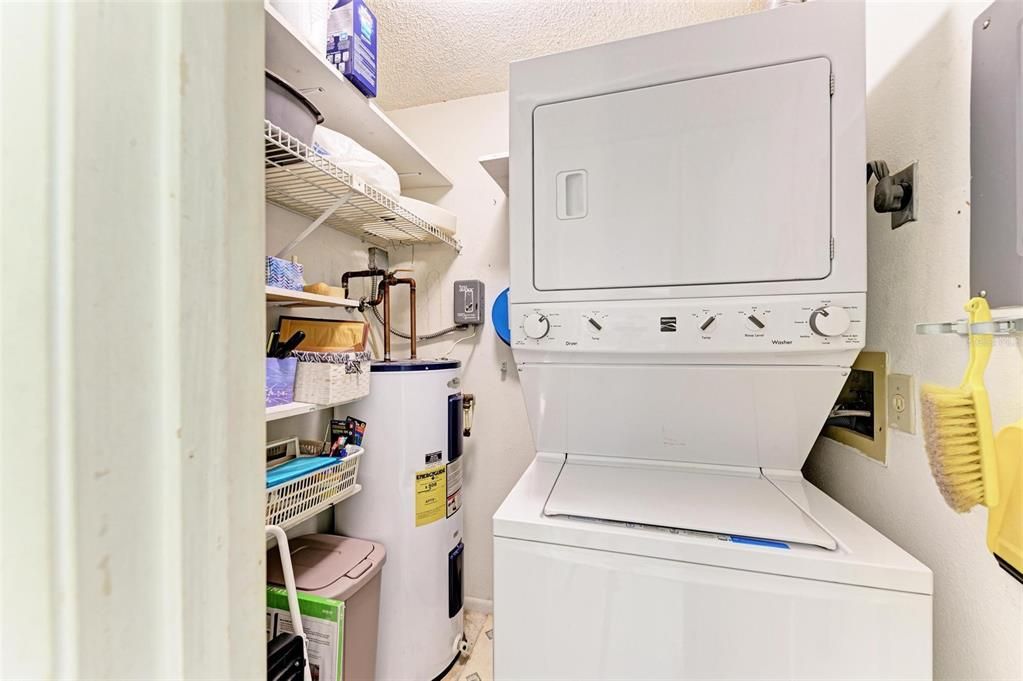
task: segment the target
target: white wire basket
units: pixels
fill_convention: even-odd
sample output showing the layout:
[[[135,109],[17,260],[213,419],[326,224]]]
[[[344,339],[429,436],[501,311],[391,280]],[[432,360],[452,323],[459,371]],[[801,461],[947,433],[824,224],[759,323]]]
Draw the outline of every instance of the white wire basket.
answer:
[[[265,524],[286,528],[296,525],[360,491],[362,487],[356,483],[360,460],[364,450],[360,447],[348,446],[349,454],[332,465],[266,490]]]

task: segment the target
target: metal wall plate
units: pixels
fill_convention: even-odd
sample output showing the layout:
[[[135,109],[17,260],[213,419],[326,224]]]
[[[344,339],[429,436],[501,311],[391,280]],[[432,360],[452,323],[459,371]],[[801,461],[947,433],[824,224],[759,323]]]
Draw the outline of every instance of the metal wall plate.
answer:
[[[908,185],[911,189],[909,193],[909,200],[904,208],[901,210],[891,213],[891,228],[895,229],[907,223],[916,221],[917,217],[918,186],[915,181],[918,163],[914,161],[907,167],[892,176],[896,184],[903,185]]]
[[[984,290],[991,309],[1023,306],[1023,147],[1018,140],[1023,126],[1023,100],[1020,96],[1020,85],[1023,80],[1023,52],[1021,48],[1021,26],[1023,22],[1023,4],[1018,0],[996,0],[978,16],[973,25],[970,118],[971,134],[970,249],[970,294],[977,295]]]
[[[854,362],[850,376],[838,399],[839,403],[848,398],[849,388],[859,381],[862,385],[862,378],[854,375],[858,372],[869,372],[872,376],[870,382],[873,393],[865,397],[872,412],[871,435],[869,436],[852,429],[830,425],[825,427],[822,434],[826,437],[856,449],[869,458],[886,466],[887,442],[888,397],[887,380],[887,352],[862,351]]]

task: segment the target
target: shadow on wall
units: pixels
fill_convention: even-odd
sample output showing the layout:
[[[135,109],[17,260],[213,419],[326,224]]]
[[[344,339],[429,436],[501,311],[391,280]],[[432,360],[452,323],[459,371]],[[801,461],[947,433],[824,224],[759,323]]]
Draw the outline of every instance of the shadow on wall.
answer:
[[[962,315],[961,305],[968,298],[969,196],[969,38],[948,10],[931,20],[931,25],[898,59],[884,65],[882,78],[871,77],[879,61],[869,53],[874,51],[868,39],[867,145],[868,159],[887,159],[894,172],[919,159],[922,163],[915,190],[921,201],[920,221],[902,227],[900,232],[891,231],[889,215],[873,212],[869,194],[864,194],[868,221],[868,348],[883,348],[897,338],[914,335],[914,323],[949,313],[949,296],[957,302],[953,315]],[[908,307],[921,316],[915,319],[884,314],[893,307],[894,296],[911,303]],[[943,250],[954,257],[946,268],[934,252],[934,229],[941,229]],[[945,287],[939,296],[935,290],[919,290],[920,268],[924,268],[927,282]],[[956,68],[966,69],[962,92],[949,85]],[[891,266],[896,257],[917,255],[909,267]],[[868,7],[868,33],[872,26]]]

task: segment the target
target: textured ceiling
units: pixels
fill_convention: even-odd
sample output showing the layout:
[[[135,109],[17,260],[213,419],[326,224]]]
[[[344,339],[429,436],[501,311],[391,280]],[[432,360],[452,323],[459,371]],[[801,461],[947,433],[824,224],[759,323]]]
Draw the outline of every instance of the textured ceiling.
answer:
[[[385,109],[397,109],[504,90],[508,87],[508,62],[755,11],[767,6],[764,0],[367,0],[380,26],[378,50],[379,105]]]

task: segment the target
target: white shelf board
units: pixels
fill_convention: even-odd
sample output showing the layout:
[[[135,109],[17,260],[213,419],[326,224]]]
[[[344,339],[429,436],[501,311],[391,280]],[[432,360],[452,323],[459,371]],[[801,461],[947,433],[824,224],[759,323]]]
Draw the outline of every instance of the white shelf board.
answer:
[[[344,307],[355,308],[359,307],[359,301],[317,294],[274,287],[266,286],[266,302],[299,307]]]
[[[371,101],[360,92],[316,50],[267,2],[264,6],[265,18],[265,54],[266,68],[282,78],[308,97],[324,116],[324,125],[353,139],[388,163],[399,174],[402,190],[429,187],[449,187],[453,184],[394,123]]]
[[[509,192],[509,182],[508,153],[502,153],[480,157],[478,160],[480,164],[493,179],[501,188],[507,196]]]
[[[303,414],[329,409],[356,401],[357,400],[347,400],[339,402],[325,405],[299,402],[293,402],[281,405],[266,408],[266,421],[268,422]]]

